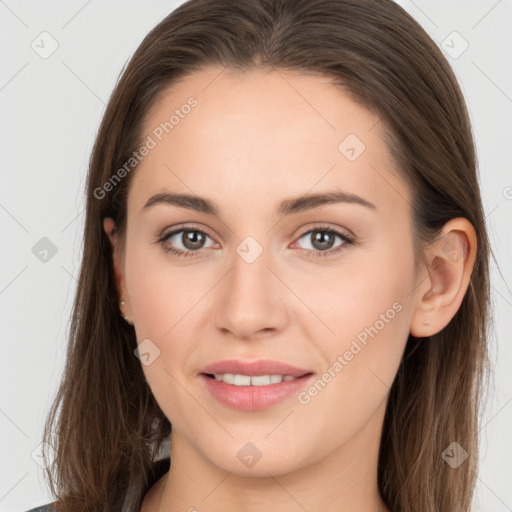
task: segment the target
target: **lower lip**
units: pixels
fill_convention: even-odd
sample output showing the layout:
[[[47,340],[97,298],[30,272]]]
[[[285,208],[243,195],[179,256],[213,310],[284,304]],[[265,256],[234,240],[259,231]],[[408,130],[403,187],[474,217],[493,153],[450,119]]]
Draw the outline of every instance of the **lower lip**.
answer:
[[[243,411],[258,411],[267,409],[297,393],[300,389],[304,387],[314,374],[309,374],[289,381],[261,386],[238,386],[233,384],[229,384],[201,374],[200,376],[203,380],[211,394],[221,403],[235,409]]]

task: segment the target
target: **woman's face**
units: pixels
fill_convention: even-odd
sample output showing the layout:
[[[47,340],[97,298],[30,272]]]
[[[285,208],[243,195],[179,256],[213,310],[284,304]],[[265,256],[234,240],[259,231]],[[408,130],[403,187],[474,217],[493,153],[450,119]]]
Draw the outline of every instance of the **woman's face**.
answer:
[[[173,425],[173,447],[230,472],[253,475],[282,474],[333,456],[352,464],[371,453],[377,453],[388,394],[404,350],[417,297],[412,240],[410,195],[390,161],[379,118],[352,101],[343,91],[324,78],[279,72],[252,71],[243,75],[208,69],[189,76],[162,97],[147,117],[139,166],[133,174],[129,192],[127,231],[121,283],[126,315],[134,321],[145,376],[159,405]],[[207,374],[240,374],[218,380]],[[261,375],[281,375],[271,380]]]

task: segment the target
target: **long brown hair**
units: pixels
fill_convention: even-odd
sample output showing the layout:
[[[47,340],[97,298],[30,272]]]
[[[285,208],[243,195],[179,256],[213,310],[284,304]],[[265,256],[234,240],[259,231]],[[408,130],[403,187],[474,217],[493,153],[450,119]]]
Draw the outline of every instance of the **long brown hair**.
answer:
[[[143,143],[142,127],[146,115],[161,93],[189,74],[209,65],[241,71],[257,68],[294,70],[328,76],[355,100],[377,114],[386,128],[387,142],[400,173],[412,191],[414,246],[420,259],[425,245],[434,240],[445,223],[455,217],[466,217],[477,231],[477,253],[469,287],[457,314],[441,332],[426,339],[409,336],[404,355],[390,392],[379,453],[378,484],[383,500],[392,512],[469,512],[478,470],[478,428],[485,378],[492,368],[488,358],[489,314],[489,246],[479,188],[473,135],[464,99],[451,68],[435,43],[412,17],[392,0],[191,0],[179,6],[147,35],[121,74],[104,114],[92,153],[87,180],[85,228],[81,268],[71,319],[67,359],[62,381],[45,425],[44,440],[52,445],[56,459],[46,472],[59,511],[139,511],[145,493],[154,480],[154,463],[171,432],[171,424],[156,403],[134,351],[137,346],[134,329],[121,318],[112,262],[112,248],[101,223],[107,215],[114,219],[122,242],[125,231],[127,190],[136,167],[107,191],[104,186]],[[458,468],[452,468],[441,455],[455,441],[470,455]]]

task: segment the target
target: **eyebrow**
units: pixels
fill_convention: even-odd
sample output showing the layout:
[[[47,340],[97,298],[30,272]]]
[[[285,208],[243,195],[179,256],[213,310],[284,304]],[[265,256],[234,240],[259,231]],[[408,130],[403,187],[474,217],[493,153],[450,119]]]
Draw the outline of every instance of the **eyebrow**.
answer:
[[[284,216],[308,210],[327,204],[340,203],[356,204],[363,206],[376,211],[377,209],[375,205],[363,198],[354,194],[337,190],[320,193],[304,195],[299,197],[286,199],[281,202],[277,209],[277,215]],[[216,203],[206,198],[193,195],[177,193],[163,192],[151,196],[144,205],[142,209],[143,211],[157,204],[168,204],[196,211],[207,214],[219,216],[220,210]]]

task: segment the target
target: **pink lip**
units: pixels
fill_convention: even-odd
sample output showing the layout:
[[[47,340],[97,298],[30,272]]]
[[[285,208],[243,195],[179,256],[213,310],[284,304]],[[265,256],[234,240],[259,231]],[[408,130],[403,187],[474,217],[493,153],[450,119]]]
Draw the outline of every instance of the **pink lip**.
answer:
[[[257,411],[269,408],[295,394],[311,380],[313,372],[275,361],[262,360],[250,363],[237,360],[228,360],[209,365],[202,369],[200,376],[209,392],[220,402],[229,407],[243,411]],[[293,380],[264,386],[239,386],[222,382],[208,376],[208,374],[220,374],[229,373],[245,375],[290,375],[297,378]]]
[[[229,373],[245,375],[288,375],[296,377],[300,377],[313,371],[292,366],[288,364],[270,360],[263,360],[252,362],[247,362],[232,359],[218,362],[211,364],[203,368],[199,373],[208,374],[220,374]]]

